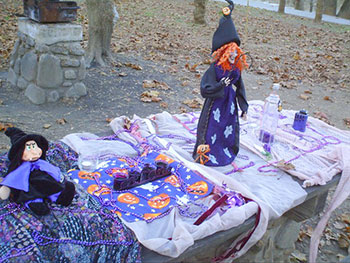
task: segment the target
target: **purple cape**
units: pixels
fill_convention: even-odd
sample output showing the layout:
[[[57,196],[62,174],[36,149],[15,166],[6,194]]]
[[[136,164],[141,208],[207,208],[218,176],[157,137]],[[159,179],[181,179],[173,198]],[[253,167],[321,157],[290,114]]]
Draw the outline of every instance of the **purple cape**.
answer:
[[[6,186],[27,192],[29,191],[29,178],[31,171],[36,170],[40,170],[47,173],[57,181],[60,182],[61,173],[59,168],[41,159],[34,162],[24,162],[16,169],[8,174],[0,184]]]

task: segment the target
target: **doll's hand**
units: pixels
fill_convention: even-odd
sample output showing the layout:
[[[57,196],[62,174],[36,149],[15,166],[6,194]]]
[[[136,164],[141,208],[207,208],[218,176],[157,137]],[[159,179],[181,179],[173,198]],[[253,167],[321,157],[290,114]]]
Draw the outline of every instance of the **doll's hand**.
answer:
[[[241,118],[245,121],[247,121],[247,112],[243,112],[241,116]]]
[[[230,85],[231,81],[229,77],[225,77],[221,79],[220,82],[224,84],[226,86]]]
[[[0,198],[1,200],[5,200],[9,198],[10,194],[10,188],[6,186],[0,186]]]

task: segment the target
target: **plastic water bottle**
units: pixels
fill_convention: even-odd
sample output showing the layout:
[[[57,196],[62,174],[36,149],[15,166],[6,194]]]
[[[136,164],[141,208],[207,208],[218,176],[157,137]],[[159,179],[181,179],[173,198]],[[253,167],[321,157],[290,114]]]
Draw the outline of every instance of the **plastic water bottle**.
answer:
[[[278,91],[280,86],[278,83],[274,83],[276,84],[273,84],[273,90],[271,94],[265,99],[265,102],[261,119],[260,126],[259,139],[262,143],[270,145],[274,142],[276,132],[278,124],[279,116],[279,112],[281,109],[280,96],[279,98]]]

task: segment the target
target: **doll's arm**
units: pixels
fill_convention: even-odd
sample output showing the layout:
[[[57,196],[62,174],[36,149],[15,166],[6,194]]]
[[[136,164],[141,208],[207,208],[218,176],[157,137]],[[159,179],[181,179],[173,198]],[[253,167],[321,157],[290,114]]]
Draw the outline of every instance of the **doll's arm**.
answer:
[[[240,76],[236,83],[233,85],[235,85],[237,89],[236,90],[237,98],[239,106],[242,111],[242,116],[246,115],[249,106],[246,98],[245,89],[243,81],[241,76]]]
[[[9,198],[10,194],[10,188],[6,186],[0,186],[0,199],[3,200],[7,200]]]
[[[215,68],[214,64],[211,64],[209,68],[204,74],[201,80],[200,88],[201,94],[203,98],[214,98],[223,97],[224,95],[224,87],[226,86],[224,80],[222,80],[218,82],[216,79],[216,75]]]

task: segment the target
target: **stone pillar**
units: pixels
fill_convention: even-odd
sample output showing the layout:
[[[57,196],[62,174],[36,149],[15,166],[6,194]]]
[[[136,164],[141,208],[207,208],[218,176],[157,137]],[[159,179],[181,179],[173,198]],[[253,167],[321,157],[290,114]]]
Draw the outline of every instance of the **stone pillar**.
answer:
[[[71,97],[78,98],[87,94],[86,87],[82,81],[85,79],[86,71],[84,56],[85,52],[79,43],[82,39],[82,26],[72,23],[41,24],[25,18],[19,18],[18,25],[18,38],[11,53],[10,64],[8,75],[8,80],[12,85],[24,90],[26,95],[33,104],[42,104],[46,102],[54,102],[63,97]]]

